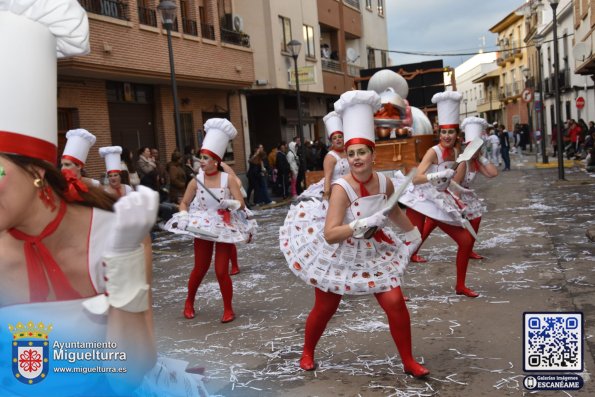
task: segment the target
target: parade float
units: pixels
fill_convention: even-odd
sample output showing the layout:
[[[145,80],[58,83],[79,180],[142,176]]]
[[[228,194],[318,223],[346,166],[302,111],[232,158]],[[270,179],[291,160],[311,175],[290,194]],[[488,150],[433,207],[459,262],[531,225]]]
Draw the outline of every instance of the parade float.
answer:
[[[401,169],[407,171],[411,168],[417,166],[428,149],[437,143],[437,137],[434,133],[432,123],[424,111],[417,107],[410,105],[407,99],[409,88],[407,81],[401,74],[389,69],[382,69],[373,74],[370,78],[360,78],[359,82],[367,80],[367,89],[376,91],[381,97],[382,106],[375,114],[375,123],[376,155],[375,170],[380,171],[397,170]],[[456,89],[454,81],[454,72],[449,68],[418,70],[410,74],[436,73],[451,72],[453,89]],[[323,171],[308,171],[306,175],[306,184],[315,183],[323,177]],[[402,73],[408,75],[407,71]]]

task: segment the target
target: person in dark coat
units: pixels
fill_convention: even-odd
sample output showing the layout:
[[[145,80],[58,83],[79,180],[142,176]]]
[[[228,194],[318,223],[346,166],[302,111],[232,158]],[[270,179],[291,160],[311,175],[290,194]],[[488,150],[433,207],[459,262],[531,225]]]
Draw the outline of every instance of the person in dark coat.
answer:
[[[290,168],[289,163],[286,156],[287,151],[287,147],[286,142],[282,141],[278,146],[276,161],[277,171],[278,172],[277,179],[278,186],[282,197],[285,199],[290,196]]]

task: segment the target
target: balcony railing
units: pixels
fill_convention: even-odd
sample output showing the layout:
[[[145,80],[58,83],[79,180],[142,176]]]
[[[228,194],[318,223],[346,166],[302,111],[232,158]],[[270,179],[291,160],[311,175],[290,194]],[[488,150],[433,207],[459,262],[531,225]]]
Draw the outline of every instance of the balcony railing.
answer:
[[[250,48],[250,36],[244,33],[226,29],[221,28],[221,41],[223,42],[241,46]]]
[[[363,68],[359,66],[351,64],[347,64],[348,68],[347,69],[348,75],[356,77],[359,77],[360,75],[360,70],[364,69]]]
[[[138,6],[139,21],[141,24],[150,26],[157,27],[157,25],[156,10],[142,6]]]
[[[202,37],[207,39],[214,40],[215,40],[215,35],[214,26],[210,24],[202,23],[201,21],[200,26],[201,31],[200,33]]]
[[[198,36],[197,23],[196,21],[190,19],[186,19],[182,18],[183,32],[190,35],[197,36]]]
[[[329,59],[323,59],[321,60],[322,70],[336,72],[342,72],[341,65],[342,64],[338,61]]]
[[[358,0],[344,0],[344,3],[348,4],[355,8],[359,10],[360,8],[360,1]]]
[[[87,12],[101,15],[119,19],[124,20],[129,20],[128,13],[128,3],[120,0],[78,0],[81,5]]]

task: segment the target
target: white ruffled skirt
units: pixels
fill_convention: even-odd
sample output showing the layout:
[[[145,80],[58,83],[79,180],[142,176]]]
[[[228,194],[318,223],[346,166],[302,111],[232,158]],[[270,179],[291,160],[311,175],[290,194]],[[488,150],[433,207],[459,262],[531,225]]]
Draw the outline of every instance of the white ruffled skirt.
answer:
[[[447,192],[442,192],[438,190],[429,183],[417,185],[409,185],[398,201],[406,206],[431,218],[455,226],[462,226],[464,222],[462,211],[455,201],[454,197]],[[395,187],[399,186],[404,182],[405,176],[398,170],[391,179]]]
[[[347,294],[360,295],[385,292],[400,285],[400,277],[409,261],[410,254],[406,245],[387,226],[382,230],[392,243],[370,239],[361,239],[349,238],[341,243],[329,244],[325,241],[323,233],[328,203],[324,201],[314,200],[305,200],[291,206],[284,223],[280,230],[280,248],[292,272],[306,283],[322,290],[342,295]]]
[[[229,223],[224,222],[223,215],[219,213],[217,209],[210,209],[206,211],[191,209],[189,213],[189,220],[188,225],[215,235],[218,237],[212,237],[201,234],[195,234],[186,230],[182,230],[177,228],[179,213],[174,214],[170,220],[165,225],[165,230],[178,234],[182,234],[201,239],[211,241],[227,243],[245,243],[250,241],[256,233],[257,223],[253,218],[252,212],[248,209],[233,211],[230,212],[230,219]]]

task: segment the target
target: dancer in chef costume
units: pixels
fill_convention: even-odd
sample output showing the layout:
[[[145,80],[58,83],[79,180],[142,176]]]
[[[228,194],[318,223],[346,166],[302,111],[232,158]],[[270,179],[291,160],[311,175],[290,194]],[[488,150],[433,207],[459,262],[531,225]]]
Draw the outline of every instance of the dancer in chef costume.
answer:
[[[99,152],[100,156],[104,159],[106,167],[106,172],[108,179],[108,185],[103,188],[107,193],[119,198],[129,194],[133,191],[132,187],[126,184],[121,184],[121,158],[122,148],[119,146],[100,147]]]
[[[61,158],[61,168],[66,177],[73,175],[79,180],[88,186],[97,187],[101,186],[100,182],[97,180],[82,176],[82,171],[85,165],[90,148],[96,143],[96,137],[85,129],[80,128],[67,131],[66,136],[67,141]],[[79,186],[75,187],[80,190]]]
[[[479,172],[487,178],[492,178],[498,175],[497,167],[492,163],[478,151],[474,158],[460,164],[457,168],[456,173],[449,185],[449,191],[458,197],[463,206],[462,212],[465,218],[468,219],[477,235],[482,216],[486,211],[486,207],[483,203],[483,201],[470,187]],[[478,137],[481,137],[488,125],[484,119],[476,117],[467,117],[461,124],[461,128],[464,132],[465,136],[465,143],[468,144]],[[437,223],[430,218],[426,218],[424,229],[422,232],[422,244],[436,227]],[[482,259],[484,258],[480,255],[471,250],[470,259]]]
[[[462,205],[457,203],[457,199],[448,189],[450,181],[455,174],[453,167],[458,154],[455,146],[457,142],[459,127],[459,106],[462,96],[458,91],[447,91],[433,95],[432,102],[437,104],[440,129],[440,143],[429,149],[424,156],[418,168],[418,172],[413,181],[414,185],[409,187],[399,201],[408,207],[406,213],[411,222],[422,230],[427,218],[431,218],[437,225],[458,244],[456,264],[457,276],[455,291],[457,295],[463,295],[474,298],[480,295],[467,287],[465,283],[468,263],[474,240],[473,236],[463,227],[466,221],[461,210]],[[410,259],[414,262],[427,262],[415,252]],[[403,175],[398,171],[395,175],[397,184],[401,182]]]
[[[380,97],[374,91],[348,91],[335,104],[335,110],[342,116],[350,173],[333,183],[326,220],[315,218],[310,209],[313,201],[303,201],[291,208],[280,231],[280,247],[290,268],[300,279],[315,287],[315,304],[306,322],[304,350],[299,365],[305,370],[315,370],[314,350],[328,323],[335,312],[344,294],[373,294],[387,315],[391,333],[402,360],[405,372],[417,377],[425,376],[430,372],[412,358],[410,318],[400,287],[400,276],[406,267],[410,255],[420,241],[420,234],[397,206],[383,212],[387,197],[395,190],[389,178],[372,170],[375,153],[373,113],[380,107]],[[405,242],[400,241],[393,231],[387,227],[383,228],[388,218],[401,229],[405,231]],[[371,238],[364,237],[368,228],[378,228]]]
[[[156,359],[156,348],[153,334],[150,290],[151,250],[148,234],[156,218],[158,195],[149,189],[142,189],[116,202],[100,189],[70,191],[69,180],[54,166],[57,155],[57,57],[83,55],[89,51],[88,22],[86,13],[76,0],[31,1],[27,0],[0,2],[0,86],[0,168],[0,284],[0,384],[0,396],[56,396],[206,395],[198,376],[185,373],[186,363],[178,360]],[[62,366],[64,373],[51,371]]]
[[[181,211],[175,214],[165,225],[166,230],[180,234],[193,235],[194,239],[195,266],[190,275],[188,283],[188,293],[183,313],[186,318],[191,319],[195,316],[194,304],[196,293],[210,266],[213,249],[215,249],[215,270],[224,304],[224,313],[220,321],[226,323],[234,320],[235,316],[232,306],[233,289],[228,267],[234,244],[250,241],[256,229],[256,223],[246,211],[240,187],[235,178],[229,178],[229,174],[223,172],[220,165],[229,141],[237,135],[236,129],[228,120],[220,118],[208,119],[204,126],[206,134],[200,153],[200,172],[188,185],[180,206]]]

